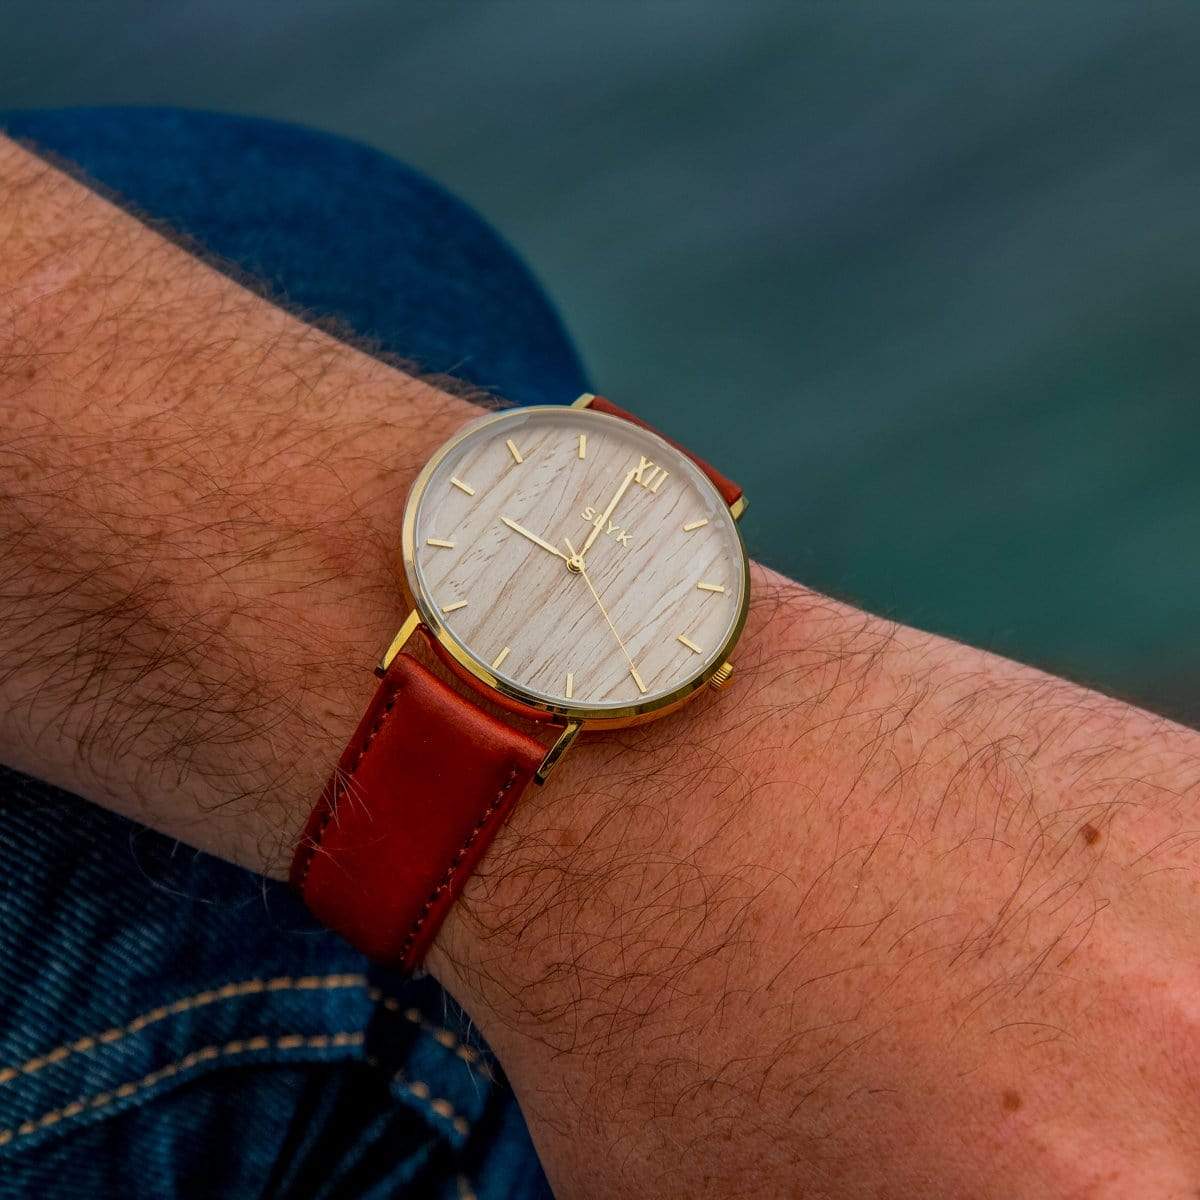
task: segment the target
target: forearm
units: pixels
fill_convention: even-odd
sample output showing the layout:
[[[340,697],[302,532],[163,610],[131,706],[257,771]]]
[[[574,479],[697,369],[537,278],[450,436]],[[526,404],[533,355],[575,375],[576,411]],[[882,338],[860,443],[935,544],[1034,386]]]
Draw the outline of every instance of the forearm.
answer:
[[[369,667],[396,624],[395,524],[408,483],[425,457],[473,408],[318,331],[247,291],[31,156],[0,142],[0,585],[4,618],[0,638],[0,756],[15,765],[209,850],[279,875],[304,816],[373,686]]]
[[[1025,668],[877,620],[756,569],[754,602],[732,691],[654,725],[580,742],[546,787],[527,794],[445,928],[430,965],[482,1023],[513,1077],[561,1195],[777,1194],[787,1185],[851,1196],[888,1181],[898,1194],[940,1194],[921,1173],[937,1157],[941,1195],[966,1195],[1019,1117],[1006,1117],[1000,1098],[1020,1093],[1023,1114],[1068,1112],[1069,1046],[1091,1048],[1131,997],[1095,987],[1088,1014],[1066,981],[1094,975],[1110,900],[1122,901],[1121,936],[1135,937],[1143,907],[1190,904],[1196,735]],[[33,159],[0,147],[0,612],[0,758],[201,847],[281,877],[301,823],[375,685],[369,669],[401,617],[395,550],[404,495],[416,468],[474,409],[285,315]],[[1038,1156],[1025,1151],[989,1169],[1002,1195],[1054,1173],[1070,1124]],[[1173,966],[1138,963],[1173,984]]]

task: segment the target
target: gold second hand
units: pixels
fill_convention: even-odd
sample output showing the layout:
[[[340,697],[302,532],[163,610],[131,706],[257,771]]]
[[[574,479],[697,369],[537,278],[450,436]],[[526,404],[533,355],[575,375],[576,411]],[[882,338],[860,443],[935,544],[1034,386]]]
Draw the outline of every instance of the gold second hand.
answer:
[[[602,602],[588,575],[582,559],[576,552],[569,539],[563,538],[571,554],[571,559],[576,565],[587,586],[626,658],[633,678],[641,693],[644,694],[647,690],[626,647]]]

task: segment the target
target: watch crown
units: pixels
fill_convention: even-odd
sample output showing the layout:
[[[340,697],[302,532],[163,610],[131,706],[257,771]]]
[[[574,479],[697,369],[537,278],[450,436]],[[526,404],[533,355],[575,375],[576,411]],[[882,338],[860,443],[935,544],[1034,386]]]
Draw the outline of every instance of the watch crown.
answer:
[[[727,686],[731,679],[734,668],[732,663],[726,661],[719,666],[708,681],[710,687],[715,690],[720,690]]]

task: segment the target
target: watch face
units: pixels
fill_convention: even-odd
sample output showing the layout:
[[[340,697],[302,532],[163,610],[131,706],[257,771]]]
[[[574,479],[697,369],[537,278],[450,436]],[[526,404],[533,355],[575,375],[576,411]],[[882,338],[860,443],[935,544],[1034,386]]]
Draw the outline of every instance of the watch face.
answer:
[[[744,621],[748,589],[747,557],[730,510],[706,476],[685,456],[657,436],[617,417],[578,408],[536,407],[491,414],[467,427],[429,462],[410,494],[404,522],[404,552],[408,581],[422,617],[461,662],[480,678],[534,707],[594,719],[626,717],[668,705],[699,685],[723,662]]]

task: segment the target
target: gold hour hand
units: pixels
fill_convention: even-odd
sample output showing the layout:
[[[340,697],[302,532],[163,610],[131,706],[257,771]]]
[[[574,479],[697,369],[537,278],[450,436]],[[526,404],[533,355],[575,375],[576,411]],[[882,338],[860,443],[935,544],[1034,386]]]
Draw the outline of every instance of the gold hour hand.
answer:
[[[506,516],[501,516],[500,520],[511,529],[535,544],[566,561],[568,557],[563,552],[553,545]]]

